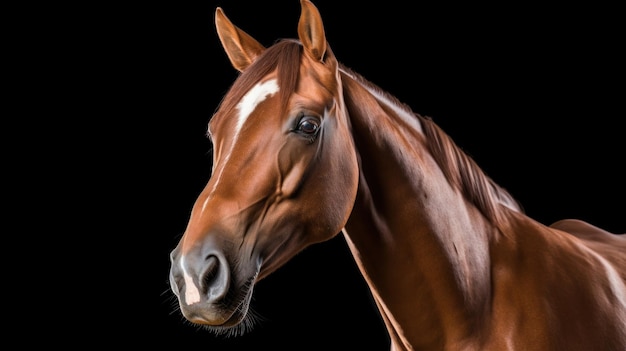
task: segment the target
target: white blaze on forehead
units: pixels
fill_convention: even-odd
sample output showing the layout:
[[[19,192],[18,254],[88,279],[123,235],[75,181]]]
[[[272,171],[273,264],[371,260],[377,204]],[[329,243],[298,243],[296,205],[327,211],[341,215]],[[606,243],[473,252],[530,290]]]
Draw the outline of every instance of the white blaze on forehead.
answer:
[[[257,105],[263,101],[269,96],[274,95],[279,89],[276,78],[256,84],[251,90],[246,93],[237,106],[239,111],[235,132],[235,141],[249,115],[253,112]]]
[[[195,284],[193,280],[186,270],[184,262],[186,257],[182,256],[180,262],[180,264],[183,271],[183,276],[185,284],[185,304],[190,305],[196,303],[200,301],[200,295],[199,290]]]
[[[238,114],[235,129],[233,136],[233,141],[228,152],[225,157],[223,162],[228,162],[232,151],[245,122],[259,104],[280,90],[276,79],[271,79],[266,81],[258,83],[244,95],[240,102],[237,104]],[[214,184],[211,195],[220,182],[222,173],[217,175],[217,180]],[[204,211],[207,203],[212,196],[208,195],[202,207],[202,212]]]

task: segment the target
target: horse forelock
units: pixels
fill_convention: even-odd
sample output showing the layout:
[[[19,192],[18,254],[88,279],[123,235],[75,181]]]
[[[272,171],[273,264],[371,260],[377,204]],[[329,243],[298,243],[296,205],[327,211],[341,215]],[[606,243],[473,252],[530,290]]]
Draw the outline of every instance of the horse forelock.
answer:
[[[286,109],[291,92],[295,91],[298,77],[302,47],[298,41],[286,39],[276,43],[265,50],[234,82],[229,90],[225,95],[219,106],[211,122],[223,117],[230,116],[232,111],[236,108],[242,99],[258,82],[271,73],[277,71],[278,87],[280,88],[278,92],[278,98],[280,99],[281,113]]]

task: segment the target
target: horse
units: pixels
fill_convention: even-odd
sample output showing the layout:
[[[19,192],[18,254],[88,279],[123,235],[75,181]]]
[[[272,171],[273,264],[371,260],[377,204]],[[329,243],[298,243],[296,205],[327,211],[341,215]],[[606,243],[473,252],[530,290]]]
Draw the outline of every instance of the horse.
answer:
[[[296,39],[282,39],[267,47],[232,23],[219,6],[214,13],[218,36],[230,62],[239,74],[208,123],[207,135],[213,146],[212,175],[193,205],[185,231],[170,255],[170,286],[184,318],[217,334],[239,335],[251,328],[250,303],[256,283],[267,277],[307,247],[343,235],[374,300],[388,333],[391,350],[626,350],[626,237],[577,219],[564,219],[547,226],[526,215],[520,203],[505,189],[496,183],[429,117],[413,112],[411,108],[338,61],[329,45],[319,10],[310,0],[302,0]]]

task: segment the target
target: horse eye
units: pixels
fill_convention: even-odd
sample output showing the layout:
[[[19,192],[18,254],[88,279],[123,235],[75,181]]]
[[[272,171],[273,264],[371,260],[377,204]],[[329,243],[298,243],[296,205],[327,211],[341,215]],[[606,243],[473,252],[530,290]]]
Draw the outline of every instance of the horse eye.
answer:
[[[307,134],[312,135],[316,133],[319,129],[319,121],[316,119],[312,117],[304,117],[299,121],[297,129],[301,132]]]

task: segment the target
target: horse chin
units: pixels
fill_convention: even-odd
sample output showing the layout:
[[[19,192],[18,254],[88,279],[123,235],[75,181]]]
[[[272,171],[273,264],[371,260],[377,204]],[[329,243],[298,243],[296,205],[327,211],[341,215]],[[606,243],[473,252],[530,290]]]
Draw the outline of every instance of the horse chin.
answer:
[[[251,282],[245,292],[238,296],[242,296],[239,302],[233,310],[231,316],[222,323],[218,325],[209,325],[201,322],[202,327],[215,334],[216,335],[230,337],[241,336],[248,332],[260,321],[260,317],[251,309],[250,304],[253,293],[253,282]]]
[[[250,310],[249,297],[247,301],[243,301],[236,309],[230,318],[220,325],[204,325],[203,327],[214,334],[219,336],[234,337],[243,335],[252,330],[254,325],[258,322],[259,318],[254,312]],[[252,296],[251,292],[248,296]]]

